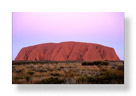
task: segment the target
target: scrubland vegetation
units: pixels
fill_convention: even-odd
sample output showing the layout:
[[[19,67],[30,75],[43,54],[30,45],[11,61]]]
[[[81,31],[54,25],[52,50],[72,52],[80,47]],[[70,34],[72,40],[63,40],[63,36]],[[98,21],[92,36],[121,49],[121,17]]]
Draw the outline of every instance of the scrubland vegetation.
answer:
[[[124,62],[122,61],[95,61],[91,62],[71,61],[13,61],[12,68],[12,83],[15,84],[123,84],[124,82]]]

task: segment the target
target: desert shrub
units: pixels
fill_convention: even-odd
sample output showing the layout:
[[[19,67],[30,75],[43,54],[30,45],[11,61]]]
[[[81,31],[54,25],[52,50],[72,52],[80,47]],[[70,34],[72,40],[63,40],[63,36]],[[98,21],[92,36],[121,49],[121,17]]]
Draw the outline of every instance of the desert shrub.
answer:
[[[107,71],[107,69],[105,68],[101,68],[101,71]]]
[[[76,83],[76,79],[75,78],[67,77],[65,79],[64,77],[65,84],[75,84]]]
[[[76,82],[76,83],[81,84],[100,84],[100,82],[98,81],[99,80],[95,78],[90,76],[84,76],[79,78],[78,78]]]
[[[36,83],[40,84],[63,84],[64,82],[64,80],[61,80],[57,77],[49,77],[51,78],[44,79],[39,82]]]
[[[19,79],[23,79],[25,77],[21,76],[16,76],[12,79],[18,80]]]
[[[124,66],[124,61],[122,61],[124,60],[120,61]]]
[[[87,65],[94,65],[94,63],[92,62],[87,62]]]
[[[35,67],[33,66],[35,65],[31,64],[27,67],[31,69]]]
[[[118,68],[116,69],[120,70],[124,70],[124,66],[118,66]]]
[[[83,76],[79,78],[76,80],[77,85],[78,84],[83,84],[87,83],[87,77],[85,76]]]
[[[61,66],[59,67],[62,69],[65,67]]]
[[[59,68],[55,68],[59,71],[62,69]]]
[[[24,78],[28,81],[30,81],[30,77],[28,76]]]
[[[37,72],[38,71],[37,68],[33,67],[32,69],[31,67],[31,70]]]
[[[87,65],[108,65],[110,63],[106,61],[95,61],[93,62],[82,62],[82,66]]]
[[[58,73],[50,73],[50,75],[55,76],[62,76]]]
[[[117,64],[113,64],[110,66],[115,67],[117,66]]]
[[[83,67],[85,65],[98,65],[102,63],[102,61],[96,61],[92,62],[82,62]]]
[[[48,70],[52,72],[53,70],[54,69],[50,69]]]
[[[17,69],[13,72],[19,73],[23,72],[24,69]]]
[[[102,61],[94,61],[94,63],[93,61],[94,65],[98,65],[102,63]]]
[[[26,72],[30,75],[33,75],[35,73],[32,71]]]
[[[103,61],[102,63],[101,61],[101,65],[109,65],[109,62]]]
[[[82,66],[86,65],[86,62],[82,62]]]
[[[82,66],[87,65],[94,65],[94,63],[92,62],[82,62]]]
[[[114,65],[113,67],[112,65],[111,69],[115,69]]]
[[[38,68],[38,72],[46,72],[48,71],[44,68],[40,68],[39,70]]]

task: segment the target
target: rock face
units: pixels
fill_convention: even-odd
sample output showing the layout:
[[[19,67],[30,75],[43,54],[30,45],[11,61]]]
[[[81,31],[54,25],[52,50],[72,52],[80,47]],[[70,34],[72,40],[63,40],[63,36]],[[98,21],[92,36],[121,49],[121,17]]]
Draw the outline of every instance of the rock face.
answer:
[[[21,50],[15,59],[16,60],[30,60],[35,61],[42,60],[59,61],[70,61],[74,60],[79,61],[87,61],[104,60],[111,60],[116,61],[120,60],[118,56],[116,54],[115,50],[113,48],[104,46],[102,45],[90,43],[74,42],[63,42],[61,43],[48,43],[36,45],[22,48]]]

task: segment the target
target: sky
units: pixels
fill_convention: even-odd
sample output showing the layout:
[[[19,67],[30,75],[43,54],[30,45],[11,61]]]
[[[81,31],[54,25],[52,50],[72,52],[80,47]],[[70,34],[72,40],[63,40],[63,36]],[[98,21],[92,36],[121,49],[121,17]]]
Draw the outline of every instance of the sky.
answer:
[[[21,48],[38,44],[45,43],[53,42],[56,43],[67,41],[74,41],[91,43],[95,43],[114,48],[117,54],[121,60],[124,60],[124,13],[122,12],[13,12],[12,15],[12,60],[14,60],[21,49]]]

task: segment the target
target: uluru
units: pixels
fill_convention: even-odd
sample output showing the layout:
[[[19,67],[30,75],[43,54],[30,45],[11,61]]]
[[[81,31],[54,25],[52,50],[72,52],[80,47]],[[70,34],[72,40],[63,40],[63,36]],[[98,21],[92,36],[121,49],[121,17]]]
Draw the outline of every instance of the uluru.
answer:
[[[70,42],[53,43],[47,43],[35,45],[22,48],[15,59],[17,61],[21,60],[30,61],[48,60],[53,61],[90,61],[103,60],[107,60],[118,61],[120,60],[115,51],[114,48],[108,47],[103,45],[92,43],[77,42],[69,41]]]

